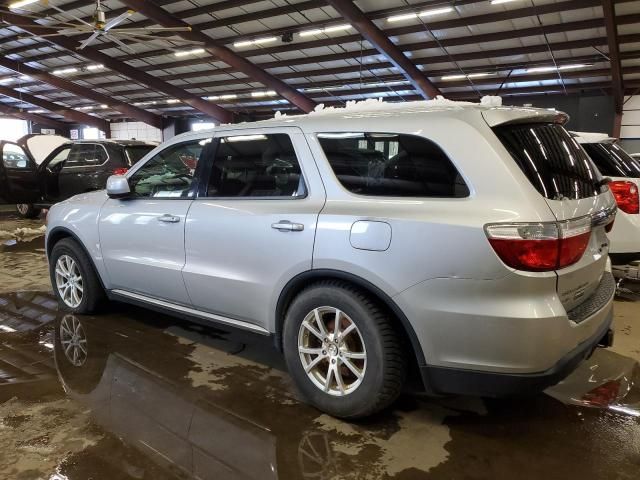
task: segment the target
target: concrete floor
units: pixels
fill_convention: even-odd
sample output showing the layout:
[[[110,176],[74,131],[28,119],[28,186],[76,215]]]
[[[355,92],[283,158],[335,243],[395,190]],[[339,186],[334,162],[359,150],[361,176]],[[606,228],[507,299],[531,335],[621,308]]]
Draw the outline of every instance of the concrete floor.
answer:
[[[408,394],[402,396],[392,411],[352,425],[333,419],[301,403],[285,371],[282,359],[263,338],[196,325],[128,306],[115,305],[108,314],[94,317],[75,317],[58,313],[49,283],[43,251],[42,223],[22,221],[3,213],[0,217],[0,478],[24,480],[213,479],[421,479],[637,479],[640,471],[640,368],[640,328],[637,323],[640,306],[634,298],[616,303],[617,346],[610,350],[597,352],[563,383],[533,398],[504,400],[469,398],[430,399]],[[73,367],[62,353],[55,334],[62,322],[79,322],[87,338],[87,357],[82,367]]]

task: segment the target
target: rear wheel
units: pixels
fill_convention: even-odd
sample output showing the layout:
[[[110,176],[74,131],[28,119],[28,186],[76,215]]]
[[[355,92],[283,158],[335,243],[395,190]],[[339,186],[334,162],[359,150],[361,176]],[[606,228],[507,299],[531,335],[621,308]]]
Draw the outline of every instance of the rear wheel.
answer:
[[[17,213],[22,217],[28,219],[33,219],[38,217],[41,213],[41,209],[34,207],[33,204],[17,204],[16,209]]]
[[[396,399],[402,388],[406,375],[406,361],[402,351],[400,339],[388,314],[364,293],[345,283],[334,281],[317,283],[301,292],[293,301],[286,315],[283,334],[284,352],[289,370],[298,387],[314,406],[334,416],[344,418],[358,418],[372,414],[386,407]]]
[[[104,292],[90,259],[77,242],[69,238],[64,238],[54,245],[50,258],[50,276],[55,295],[63,309],[72,313],[83,314],[95,312],[104,299]]]

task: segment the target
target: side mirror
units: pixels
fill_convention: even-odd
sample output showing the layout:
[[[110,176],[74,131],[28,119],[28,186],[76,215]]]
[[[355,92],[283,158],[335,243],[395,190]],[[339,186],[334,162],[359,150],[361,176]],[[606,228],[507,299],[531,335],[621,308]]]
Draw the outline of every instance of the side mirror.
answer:
[[[109,197],[115,199],[120,199],[125,198],[129,196],[131,192],[130,187],[128,181],[126,177],[121,175],[113,175],[108,178],[106,190]]]

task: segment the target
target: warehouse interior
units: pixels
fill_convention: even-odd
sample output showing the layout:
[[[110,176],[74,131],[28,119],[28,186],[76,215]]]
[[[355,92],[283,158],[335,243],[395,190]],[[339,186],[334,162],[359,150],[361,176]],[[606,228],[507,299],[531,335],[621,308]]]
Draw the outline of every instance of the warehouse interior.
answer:
[[[200,322],[117,302],[103,314],[76,315],[61,308],[50,275],[45,244],[49,207],[72,196],[64,194],[30,208],[14,198],[4,170],[0,173],[0,274],[0,478],[21,480],[246,479],[540,479],[636,479],[640,462],[640,256],[618,267],[613,312],[615,339],[611,348],[597,348],[560,383],[530,396],[433,395],[409,382],[392,406],[361,420],[340,419],[311,406],[289,375],[284,357],[271,338],[216,323]],[[489,97],[501,97],[495,104],[567,113],[566,131],[598,133],[633,157],[640,152],[640,0],[9,0],[0,4],[0,140],[30,154],[24,138],[57,136],[56,149],[89,142],[112,142],[107,158],[115,158],[121,148],[129,163],[110,168],[109,174],[123,175],[145,154],[183,135],[273,119],[284,122],[302,115],[377,101],[393,104],[438,99],[478,103]],[[62,327],[84,332],[84,360],[65,364],[56,338]],[[106,176],[99,183],[81,191],[105,189]],[[640,253],[640,224],[635,240]]]

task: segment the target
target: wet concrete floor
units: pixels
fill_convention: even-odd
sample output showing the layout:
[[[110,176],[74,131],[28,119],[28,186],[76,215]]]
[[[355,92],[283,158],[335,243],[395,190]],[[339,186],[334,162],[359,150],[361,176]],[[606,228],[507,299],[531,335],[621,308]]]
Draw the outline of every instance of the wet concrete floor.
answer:
[[[26,221],[0,215],[0,479],[32,480],[207,479],[514,479],[636,479],[640,478],[640,328],[637,324],[640,305],[632,297],[616,303],[617,345],[611,350],[599,350],[564,382],[543,394],[525,399],[491,400],[463,397],[433,399],[405,393],[390,411],[354,424],[333,419],[304,404],[293,387],[280,356],[263,337],[190,323],[133,307],[116,304],[100,316],[75,316],[59,312],[48,281],[40,221]],[[58,338],[62,329],[78,330],[87,350],[66,356]]]

